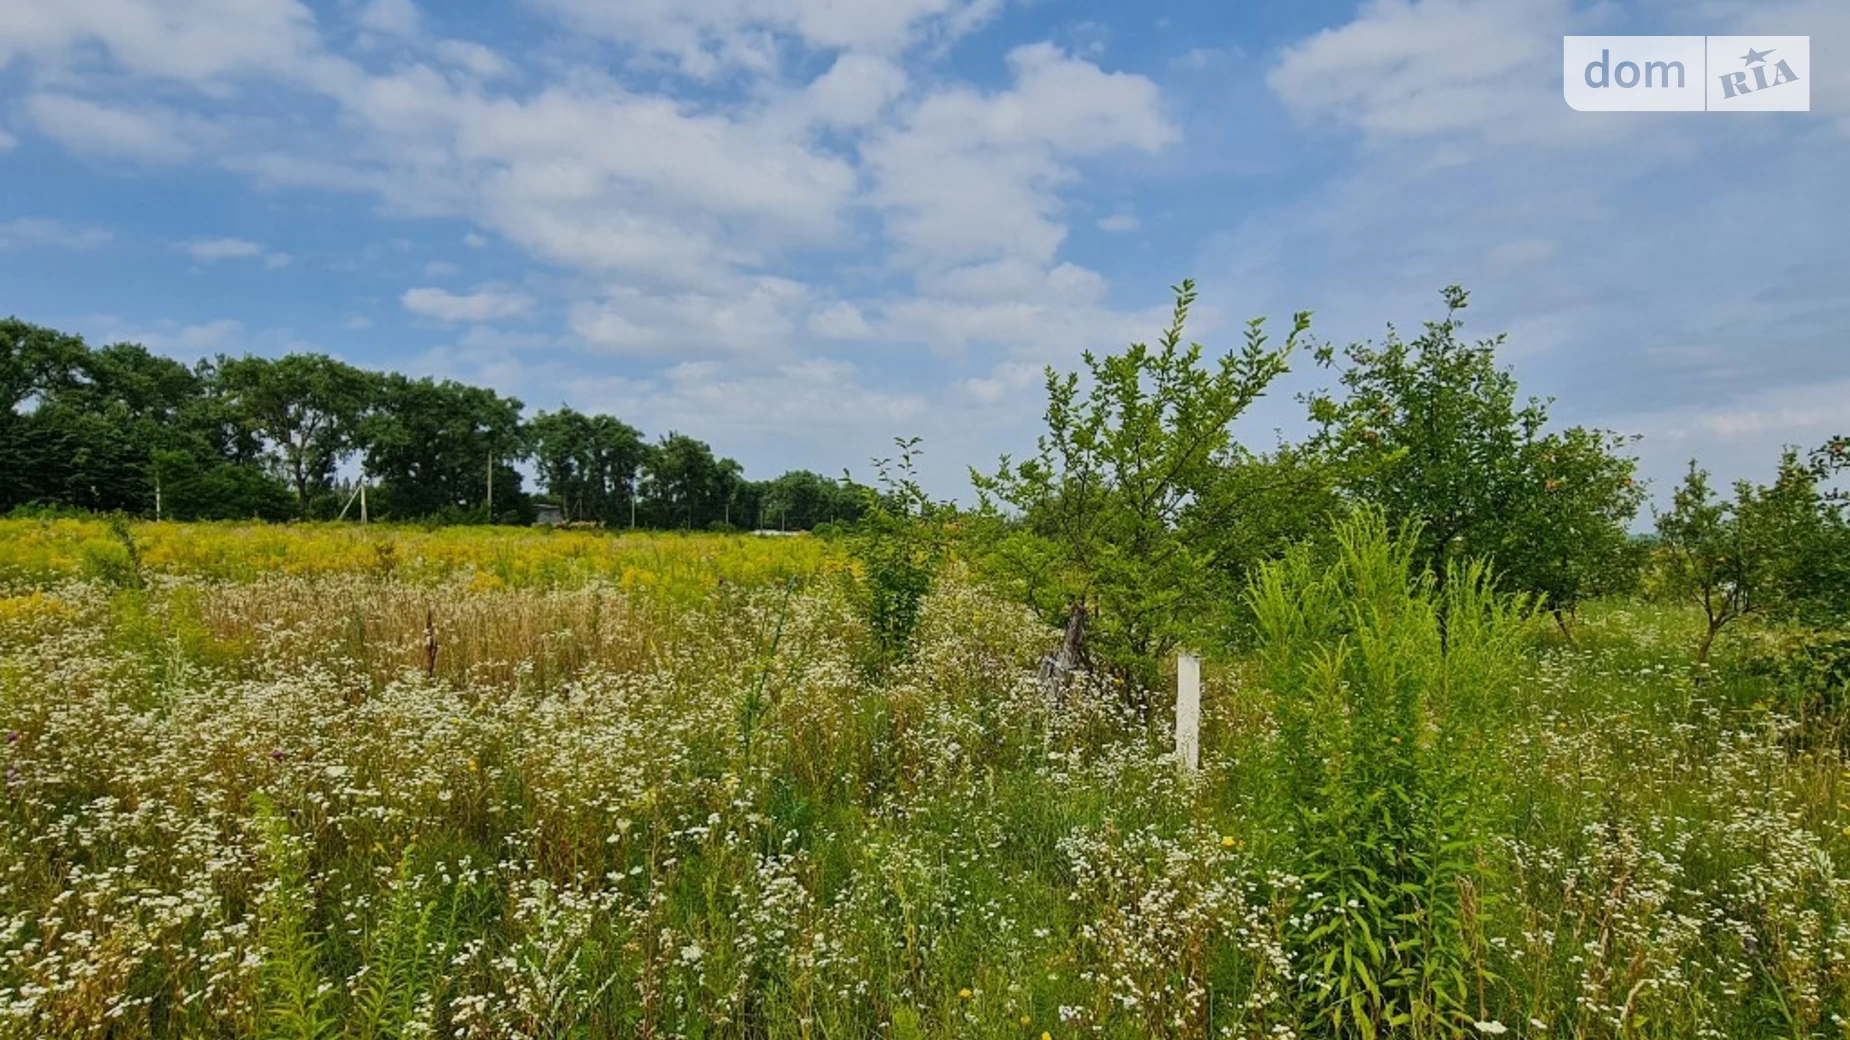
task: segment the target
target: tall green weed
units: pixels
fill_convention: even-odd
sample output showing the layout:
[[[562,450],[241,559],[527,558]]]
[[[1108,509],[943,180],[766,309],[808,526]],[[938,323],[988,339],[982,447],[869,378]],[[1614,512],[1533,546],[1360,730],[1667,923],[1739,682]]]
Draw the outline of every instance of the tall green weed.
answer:
[[[1510,686],[1530,608],[1526,599],[1496,594],[1488,568],[1475,563],[1451,567],[1444,582],[1415,564],[1418,532],[1410,525],[1391,530],[1379,512],[1363,511],[1337,523],[1333,545],[1320,556],[1305,546],[1260,569],[1247,594],[1259,635],[1258,670],[1273,697],[1278,733],[1277,810],[1291,841],[1290,861],[1305,895],[1288,939],[1301,974],[1305,1021],[1331,1036],[1446,1035],[1471,1028],[1480,975],[1473,932],[1477,863],[1469,804],[1486,734],[1485,722]]]

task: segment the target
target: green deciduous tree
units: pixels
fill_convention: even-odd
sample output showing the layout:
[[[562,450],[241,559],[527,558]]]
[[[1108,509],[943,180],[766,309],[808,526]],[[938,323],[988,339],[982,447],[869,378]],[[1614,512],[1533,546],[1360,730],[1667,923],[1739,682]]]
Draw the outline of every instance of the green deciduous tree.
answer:
[[[1850,527],[1840,506],[1820,486],[1818,468],[1801,461],[1796,451],[1788,449],[1783,454],[1771,485],[1737,484],[1735,509],[1752,545],[1765,556],[1763,606],[1769,614],[1808,624],[1829,625],[1842,622],[1850,613]]]
[[[80,338],[10,318],[0,322],[0,468],[9,478],[0,482],[0,507],[10,507],[36,500],[59,501],[58,495],[67,482],[60,477],[67,468],[68,457],[35,414],[48,395],[71,382],[78,364],[87,350]]]
[[[1420,337],[1404,341],[1391,325],[1382,345],[1356,344],[1344,350],[1343,395],[1319,394],[1309,399],[1311,417],[1320,427],[1318,443],[1340,467],[1346,491],[1359,501],[1381,508],[1393,522],[1418,521],[1420,564],[1442,577],[1449,560],[1475,557],[1493,559],[1505,584],[1545,597],[1559,619],[1620,569],[1629,542],[1626,530],[1642,499],[1624,437],[1579,427],[1548,433],[1548,401],[1520,398],[1515,377],[1495,361],[1504,336],[1470,343],[1459,336],[1468,296],[1459,286],[1444,289],[1445,318],[1425,323]],[[1318,352],[1321,363],[1335,364],[1335,352],[1327,347]]]
[[[371,405],[378,382],[373,375],[321,354],[293,354],[275,359],[252,357],[218,359],[218,376],[229,403],[248,428],[266,440],[268,456],[277,472],[295,493],[299,515],[307,516],[313,499],[330,491],[336,466],[357,447],[361,420]]]
[[[542,486],[559,500],[562,513],[567,521],[597,521],[613,526],[630,524],[641,468],[648,452],[640,431],[608,415],[585,415],[565,407],[556,412],[542,413],[528,424],[527,435]]]
[[[0,423],[0,452],[9,475],[5,493],[8,505],[37,500],[101,511],[116,510],[184,519],[205,516],[275,516],[276,485],[247,465],[256,450],[229,425],[216,390],[215,372],[208,364],[192,368],[128,342],[90,349],[79,339],[15,323],[7,340],[15,344],[8,393],[29,392],[29,410],[9,409]]]
[[[708,443],[672,431],[649,450],[643,462],[644,495],[653,525],[670,528],[701,529],[717,524],[731,524],[735,519],[734,511],[742,483],[742,467],[733,459],[716,457]],[[741,522],[748,518],[741,511],[736,518]]]
[[[1708,474],[1693,461],[1669,511],[1657,517],[1661,573],[1668,591],[1702,610],[1706,624],[1696,652],[1697,664],[1706,664],[1716,638],[1726,627],[1744,617],[1760,614],[1816,625],[1840,624],[1850,613],[1850,523],[1817,483],[1818,471],[1789,450],[1783,455],[1774,481],[1769,486],[1737,481],[1732,499],[1719,498],[1710,486]]]
[[[449,380],[415,379],[392,373],[379,382],[375,407],[368,415],[358,436],[367,476],[381,483],[381,515],[405,518],[440,517],[485,521],[522,518],[529,508],[521,491],[521,476],[513,464],[526,455],[519,400]]]
[[[1644,488],[1636,478],[1636,460],[1627,453],[1631,439],[1604,431],[1575,427],[1526,441],[1520,469],[1524,476],[1518,488],[1519,499],[1510,510],[1510,528],[1496,548],[1495,557],[1506,584],[1537,596],[1566,632],[1567,620],[1581,602],[1598,595],[1635,588],[1642,551],[1628,529],[1644,499]]]
[[[1702,609],[1706,625],[1695,655],[1698,666],[1706,665],[1716,636],[1729,624],[1762,608],[1767,591],[1768,571],[1765,549],[1756,543],[1752,526],[1743,524],[1738,504],[1718,499],[1709,484],[1709,474],[1692,461],[1684,481],[1674,493],[1671,511],[1657,516],[1656,526],[1662,552],[1663,576],[1669,591]]]
[[[995,475],[971,474],[986,506],[999,502],[1011,508],[1019,523],[998,541],[993,557],[1050,619],[1086,633],[1095,662],[1137,688],[1157,682],[1162,658],[1217,612],[1217,597],[1230,597],[1218,556],[1229,544],[1213,536],[1208,510],[1230,506],[1230,424],[1286,369],[1288,356],[1310,320],[1300,312],[1283,347],[1271,346],[1261,318],[1247,323],[1243,348],[1206,363],[1201,345],[1183,343],[1184,325],[1196,295],[1192,281],[1177,287],[1172,322],[1154,348],[1139,343],[1111,356],[1083,355],[1090,382],[1082,394],[1078,373],[1047,372],[1046,428],[1034,456],[1017,463],[1005,456]]]
[[[781,530],[810,530],[823,523],[852,521],[860,517],[865,507],[864,499],[842,483],[806,470],[788,471],[761,486],[759,507],[755,515],[760,526]]]

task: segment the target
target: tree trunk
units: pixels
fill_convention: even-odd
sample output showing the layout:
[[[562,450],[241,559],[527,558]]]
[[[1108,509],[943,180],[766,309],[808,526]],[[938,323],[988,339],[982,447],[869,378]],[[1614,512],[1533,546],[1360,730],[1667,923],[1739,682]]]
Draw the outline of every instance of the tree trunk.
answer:
[[[1711,621],[1706,629],[1697,651],[1696,664],[1699,670],[1699,681],[1702,677],[1703,671],[1707,666],[1711,649],[1720,627],[1720,623]]]
[[[1552,615],[1558,627],[1562,634],[1571,645],[1575,642],[1573,631],[1569,623],[1567,613],[1557,606],[1552,611]]]
[[[1087,613],[1083,603],[1075,603],[1070,607],[1067,625],[1060,650],[1042,659],[1039,680],[1043,699],[1050,708],[1056,708],[1063,702],[1067,686],[1083,655]]]

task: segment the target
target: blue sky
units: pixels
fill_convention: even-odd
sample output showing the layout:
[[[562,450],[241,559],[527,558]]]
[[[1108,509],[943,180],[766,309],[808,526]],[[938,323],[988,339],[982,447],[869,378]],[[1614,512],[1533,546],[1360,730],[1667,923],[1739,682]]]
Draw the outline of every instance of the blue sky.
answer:
[[[178,357],[316,349],[365,365],[489,384],[539,409],[566,404],[704,438],[761,477],[792,467],[858,471],[896,435],[924,436],[932,486],[957,494],[965,468],[1032,445],[1043,367],[1156,334],[1174,281],[1194,276],[1203,292],[1194,338],[1230,347],[1246,317],[1313,309],[1319,336],[1342,343],[1434,316],[1442,284],[1472,288],[1471,331],[1511,334],[1505,354],[1529,392],[1557,396],[1556,418],[1640,434],[1638,451],[1660,494],[1693,454],[1723,477],[1766,476],[1781,444],[1813,446],[1850,425],[1850,4],[1835,0],[1668,0],[1630,4],[1529,0],[1128,4],[1019,0],[521,0],[506,4],[369,0],[13,0],[0,19],[0,311],[104,341],[134,339]],[[1812,36],[1811,113],[1577,114],[1561,99],[1560,36],[1567,34],[1796,34]],[[1307,358],[1241,426],[1254,443],[1300,427],[1296,394],[1328,380]]]

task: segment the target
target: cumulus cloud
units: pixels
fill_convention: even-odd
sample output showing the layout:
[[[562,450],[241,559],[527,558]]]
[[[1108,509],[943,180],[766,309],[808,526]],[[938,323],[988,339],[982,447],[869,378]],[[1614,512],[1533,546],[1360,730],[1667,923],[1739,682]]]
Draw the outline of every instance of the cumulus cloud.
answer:
[[[916,104],[899,125],[882,132],[863,149],[888,234],[911,261],[926,268],[1015,256],[1043,266],[1051,262],[1067,231],[1058,217],[1060,187],[1077,177],[1069,161],[1119,150],[1154,152],[1176,141],[1179,132],[1163,113],[1156,84],[1141,75],[1108,72],[1044,43],[1017,48],[1007,58],[1014,79],[1008,90],[986,93],[962,85],[939,89]]]
[[[406,290],[400,298],[402,306],[411,313],[445,322],[482,322],[499,320],[523,315],[532,309],[534,302],[532,298],[523,294],[485,290],[469,294],[454,294],[435,287],[419,287]]]
[[[909,80],[904,70],[892,59],[874,54],[849,52],[841,54],[827,71],[809,84],[804,90],[804,103],[814,121],[824,125],[838,127],[860,127],[874,122],[888,105],[904,94]]]

